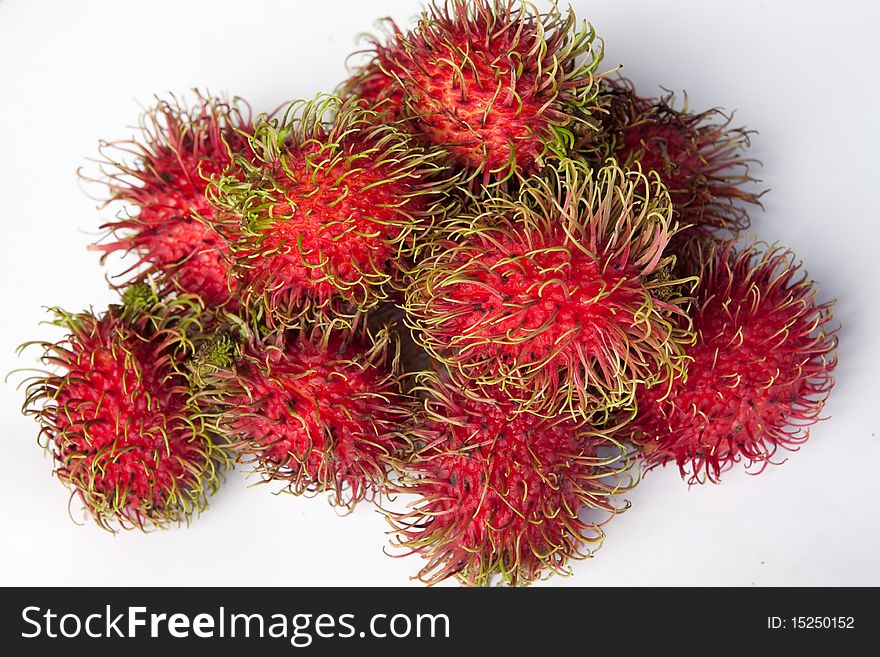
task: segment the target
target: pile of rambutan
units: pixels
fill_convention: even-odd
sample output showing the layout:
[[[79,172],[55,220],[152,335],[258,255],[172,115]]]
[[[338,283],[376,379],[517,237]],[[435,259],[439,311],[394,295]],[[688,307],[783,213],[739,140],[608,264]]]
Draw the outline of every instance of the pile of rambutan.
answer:
[[[144,114],[136,137],[101,147],[105,205],[117,208],[96,251],[132,253],[132,266],[109,277],[121,300],[103,312],[51,310],[66,335],[57,343],[40,343],[47,371],[27,381],[25,412],[34,416],[57,475],[101,527],[148,529],[189,522],[236,462],[293,495],[325,496],[344,511],[373,502],[389,520],[395,553],[423,556],[419,578],[431,584],[453,577],[466,585],[527,584],[552,573],[571,573],[571,560],[590,556],[603,540],[606,523],[629,505],[621,496],[652,468],[673,463],[689,484],[716,483],[738,463],[757,473],[806,440],[832,387],[837,337],[830,310],[790,250],[740,238],[761,195],[746,153],[750,135],[717,109],[695,112],[668,95],[649,99],[602,62],[604,49],[592,26],[552,4],[544,12],[520,0],[451,0],[429,6],[411,28],[388,22],[335,93],[292,103],[283,111],[254,116],[245,102],[196,92],[192,104],[162,97]]]

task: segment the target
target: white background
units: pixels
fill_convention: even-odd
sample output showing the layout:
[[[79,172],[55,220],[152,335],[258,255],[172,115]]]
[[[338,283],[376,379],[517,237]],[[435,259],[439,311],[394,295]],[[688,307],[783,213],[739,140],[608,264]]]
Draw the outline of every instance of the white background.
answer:
[[[689,92],[692,108],[738,108],[735,122],[758,130],[752,154],[763,161],[767,211],[753,216],[756,235],[792,247],[821,285],[823,296],[838,298],[836,314],[842,324],[838,384],[826,409],[834,418],[814,428],[812,439],[783,465],[754,478],[737,469],[721,485],[688,489],[673,468],[652,472],[630,496],[633,508],[607,525],[608,539],[594,559],[576,564],[573,579],[551,578],[550,585],[880,585],[880,505],[878,416],[880,368],[880,299],[876,279],[880,250],[877,43],[878,5],[872,2],[739,1],[735,2],[574,0],[578,16],[591,20],[607,44],[606,66],[620,64],[645,94],[658,91],[657,85]],[[0,0],[0,222],[3,312],[0,321],[0,371],[29,366],[37,352],[18,360],[14,346],[33,338],[58,338],[53,328],[38,325],[46,316],[41,306],[102,307],[111,300],[96,253],[85,251],[103,218],[79,187],[74,171],[96,153],[97,139],[128,137],[142,105],[158,92],[183,93],[195,86],[242,95],[258,110],[331,89],[345,76],[344,61],[357,36],[385,14],[404,22],[419,11],[417,0],[85,2]],[[2,427],[0,584],[233,585],[406,585],[422,564],[418,556],[392,560],[383,554],[385,521],[367,505],[341,519],[324,500],[275,496],[237,470],[206,512],[188,528],[111,536],[91,524],[76,526],[67,515],[68,492],[50,476],[51,460],[36,446],[36,425],[19,414],[22,397],[15,376],[0,388]]]

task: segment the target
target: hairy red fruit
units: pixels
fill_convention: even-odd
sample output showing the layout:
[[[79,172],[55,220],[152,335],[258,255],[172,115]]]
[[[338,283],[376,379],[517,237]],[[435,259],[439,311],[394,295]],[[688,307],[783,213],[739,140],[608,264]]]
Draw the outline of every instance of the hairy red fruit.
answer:
[[[428,561],[419,577],[430,585],[452,576],[469,585],[488,585],[496,576],[513,585],[530,583],[548,572],[568,574],[570,560],[588,557],[605,537],[596,516],[620,511],[613,497],[631,483],[624,474],[627,467],[622,447],[590,427],[563,417],[548,419],[516,412],[513,404],[502,396],[465,397],[456,386],[440,381],[435,375],[423,374],[424,412],[412,433],[421,448],[405,467],[397,491],[417,498],[406,512],[388,515],[397,532],[398,545],[420,554]]]
[[[408,447],[399,427],[411,414],[410,403],[400,392],[397,376],[397,353],[390,353],[391,341],[388,331],[380,331],[374,338],[364,332],[352,338],[318,323],[306,329],[248,342],[232,368],[218,369],[209,378],[202,402],[216,413],[218,430],[235,442],[233,447],[243,461],[253,462],[266,480],[284,481],[293,494],[313,494],[330,490],[334,504],[352,508],[358,501],[381,494],[386,487],[388,460]]]
[[[669,238],[669,201],[661,185],[635,171],[625,173],[612,164],[595,172],[580,162],[565,162],[557,169],[549,169],[546,177],[525,180],[518,196],[502,195],[486,199],[460,216],[445,235],[439,235],[415,267],[406,294],[407,319],[428,351],[459,375],[481,387],[498,386],[525,410],[550,416],[564,411],[597,421],[615,409],[631,405],[637,385],[665,382],[683,365],[683,342],[688,339],[677,282],[667,275],[671,262],[662,255]]]
[[[126,309],[114,305],[101,317],[88,313],[70,314],[55,308],[56,324],[71,332],[58,344],[41,343],[44,363],[59,369],[29,382],[25,412],[36,417],[41,426],[41,435],[56,461],[55,474],[72,489],[98,524],[107,529],[158,526],[184,521],[206,507],[206,496],[218,488],[218,472],[227,460],[223,447],[212,440],[189,402],[188,382],[179,367],[188,353],[188,333],[200,331],[200,301],[182,296],[165,303],[126,290]]]
[[[689,112],[686,101],[683,108],[676,110],[672,93],[657,99],[647,99],[637,95],[631,82],[621,79],[609,84],[606,100],[609,111],[605,119],[606,140],[612,151],[601,155],[614,155],[624,167],[638,161],[645,171],[656,171],[668,189],[676,215],[685,228],[678,235],[684,239],[696,235],[705,236],[721,229],[733,235],[749,226],[749,219],[743,204],[760,204],[759,195],[742,186],[756,182],[749,174],[749,165],[754,161],[744,158],[743,153],[749,145],[749,132],[743,128],[730,128],[730,118],[717,109],[696,113]]]
[[[247,133],[250,129],[250,109],[237,99],[231,102],[197,94],[197,104],[189,108],[175,101],[161,101],[141,118],[139,137],[132,141],[109,144],[102,149],[106,159],[106,180],[110,193],[107,203],[117,201],[131,204],[135,212],[103,225],[113,237],[112,242],[93,247],[107,254],[118,251],[134,252],[140,259],[132,269],[143,270],[137,278],[160,273],[165,284],[179,291],[200,295],[209,306],[231,304],[237,282],[230,276],[225,242],[202,221],[216,213],[206,200],[207,179],[220,173],[230,162],[232,153],[249,153]],[[124,158],[134,156],[134,162],[114,161],[111,151],[119,151]]]
[[[418,236],[430,227],[436,215],[443,212],[441,192],[449,183],[441,178],[437,160],[441,154],[421,149],[394,126],[378,120],[374,111],[321,96],[314,102],[293,104],[282,121],[264,121],[257,126],[254,142],[255,160],[238,156],[215,190],[214,199],[219,206],[245,218],[243,224],[234,220],[217,226],[229,240],[231,254],[247,282],[243,294],[248,301],[263,306],[272,322],[291,326],[303,312],[318,307],[342,313],[347,305],[363,311],[388,298],[391,283],[399,276],[401,261],[410,253]]]
[[[380,105],[384,110],[407,121],[414,133],[428,143],[443,147],[457,166],[472,173],[472,178],[485,184],[504,180],[515,173],[535,173],[547,150],[566,150],[575,124],[584,120],[596,95],[593,77],[602,55],[594,50],[595,31],[585,25],[579,30],[572,10],[563,15],[554,4],[547,13],[539,13],[531,4],[497,0],[451,0],[440,5],[432,4],[422,15],[416,28],[406,34],[389,21],[385,43],[375,42],[375,57],[348,82],[343,92]]]
[[[804,277],[792,253],[774,247],[761,254],[754,246],[737,253],[732,245],[721,245],[705,254],[692,317],[697,336],[696,344],[688,348],[689,364],[686,377],[678,376],[669,389],[642,389],[638,395],[638,414],[628,428],[651,466],[675,462],[691,483],[717,482],[722,472],[742,460],[763,470],[780,448],[794,449],[808,438],[808,427],[817,421],[832,386],[837,338],[827,327],[831,319],[831,303],[817,303],[815,284]]]

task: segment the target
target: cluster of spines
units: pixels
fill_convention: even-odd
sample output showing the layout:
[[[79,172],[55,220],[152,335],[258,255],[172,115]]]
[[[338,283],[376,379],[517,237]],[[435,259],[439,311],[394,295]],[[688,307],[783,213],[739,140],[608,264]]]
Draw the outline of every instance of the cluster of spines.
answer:
[[[696,267],[700,277],[691,314],[698,337],[688,352],[689,366],[685,376],[678,377],[664,395],[647,389],[640,393],[638,412],[626,431],[644,453],[649,467],[673,462],[691,483],[717,482],[721,474],[741,460],[761,471],[772,462],[779,449],[795,449],[809,437],[809,427],[820,419],[824,403],[834,384],[832,373],[836,363],[837,330],[832,327],[832,302],[819,303],[815,284],[807,278],[791,252],[775,246],[764,248],[756,244],[738,250],[731,242],[707,245],[691,266]]]
[[[394,490],[406,496],[418,496],[404,511],[387,513],[397,547],[408,553],[419,553],[428,561],[418,577],[430,585],[454,576],[465,585],[486,585],[499,581],[514,585],[527,584],[551,573],[570,574],[569,561],[589,557],[605,538],[601,525],[622,509],[616,497],[632,484],[624,447],[600,430],[562,415],[552,419],[517,412],[516,405],[502,395],[468,396],[455,384],[433,371],[418,375],[418,390],[424,405],[412,424],[411,436],[418,448],[410,460],[402,465]]]
[[[209,431],[192,405],[184,369],[196,336],[203,330],[203,308],[200,299],[187,294],[161,300],[154,287],[142,282],[126,290],[123,305],[114,305],[98,316],[91,311],[75,314],[54,308],[54,324],[70,332],[59,343],[37,343],[43,350],[42,362],[56,371],[42,373],[28,381],[24,411],[40,423],[41,443],[52,452],[56,476],[69,486],[98,525],[112,531],[133,527],[144,529],[183,522],[206,507],[208,496],[216,490],[229,458],[224,442]]]
[[[548,153],[568,154],[576,142],[575,134],[595,128],[589,119],[598,91],[596,71],[603,55],[593,28],[585,23],[579,28],[573,11],[561,12],[555,4],[544,14],[532,5],[505,0],[451,0],[440,5],[430,4],[413,30],[405,33],[389,20],[384,42],[373,40],[373,58],[344,85],[342,92],[406,122],[415,135],[446,150],[455,166],[469,173],[468,180],[485,185],[501,183],[515,176],[533,173],[540,169]]]
[[[411,137],[366,107],[321,95],[313,101],[292,103],[281,119],[260,117],[250,143],[253,157],[235,156],[232,165],[208,192],[213,204],[226,210],[216,228],[225,238],[243,288],[242,297],[252,311],[263,315],[268,324],[294,326],[304,314],[323,309],[335,316],[367,310],[387,299],[402,267],[418,240],[445,211],[443,192],[452,183],[439,164],[439,152],[417,146]]]
[[[196,394],[207,422],[231,441],[231,449],[241,462],[252,464],[265,482],[282,482],[286,490],[299,496],[329,492],[332,504],[348,510],[366,498],[373,499],[386,492],[390,464],[405,457],[410,445],[402,430],[412,411],[410,397],[401,391],[399,348],[389,328],[372,331],[364,325],[354,332],[349,325],[319,317],[296,329],[240,336],[238,341],[227,334],[216,339],[200,364],[200,391]]]
[[[587,140],[581,151],[588,158],[616,157],[624,167],[639,163],[645,171],[655,171],[669,190],[677,219],[683,224],[678,240],[685,243],[688,238],[734,237],[750,226],[747,204],[760,205],[760,194],[752,189],[757,180],[750,175],[750,168],[755,162],[743,155],[750,144],[750,130],[730,126],[732,117],[715,108],[700,112],[691,112],[686,98],[679,108],[671,91],[656,99],[639,96],[632,83],[624,78],[606,79],[602,83],[599,138]]]
[[[205,194],[210,178],[224,170],[235,153],[247,153],[251,109],[239,99],[227,100],[196,91],[196,103],[188,107],[175,98],[161,99],[142,115],[137,136],[131,140],[101,144],[103,178],[97,181],[105,185],[108,193],[103,204],[122,203],[129,205],[116,219],[103,225],[111,241],[94,246],[106,256],[113,252],[134,253],[139,260],[122,276],[135,272],[122,285],[150,277],[167,289],[199,295],[212,307],[233,303],[235,280],[231,275],[223,241],[204,221],[217,211],[208,204]]]
[[[411,276],[406,295],[407,320],[426,349],[469,386],[500,388],[526,411],[551,417],[562,412],[601,422],[616,410],[631,406],[637,386],[662,384],[684,367],[683,345],[691,339],[684,310],[688,282],[667,275],[674,261],[663,253],[672,231],[668,196],[655,176],[647,177],[637,170],[623,171],[612,162],[595,171],[580,161],[565,161],[524,182],[515,195],[501,193],[480,200],[474,212],[465,211],[427,246]]]

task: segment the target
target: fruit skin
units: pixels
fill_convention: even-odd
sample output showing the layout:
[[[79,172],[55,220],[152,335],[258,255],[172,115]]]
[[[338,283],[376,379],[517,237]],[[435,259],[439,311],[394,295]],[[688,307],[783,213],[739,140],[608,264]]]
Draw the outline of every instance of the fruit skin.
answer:
[[[644,389],[638,393],[638,413],[627,429],[635,443],[640,446],[649,467],[674,462],[690,483],[718,482],[722,473],[741,460],[763,472],[780,448],[794,450],[809,437],[808,427],[818,420],[834,382],[832,372],[836,364],[837,329],[830,330],[832,303],[818,303],[816,285],[806,277],[791,252],[774,246],[761,251],[757,244],[738,251],[732,243],[721,243],[704,249],[692,317],[698,339],[687,351],[690,362],[685,376],[677,376],[668,390]]]
[[[595,172],[584,162],[567,161],[524,183],[517,195],[502,193],[477,201],[428,244],[410,276],[406,294],[407,322],[415,329],[415,338],[468,387],[498,387],[525,411],[552,417],[561,412],[600,422],[615,410],[631,406],[637,386],[663,384],[683,367],[684,344],[691,339],[683,309],[688,281],[671,278],[673,259],[663,256],[670,232],[668,196],[659,182],[636,171],[625,172],[612,163]]]
[[[206,509],[208,495],[216,491],[228,460],[223,443],[209,433],[192,406],[183,364],[190,355],[191,338],[202,330],[202,303],[192,295],[161,300],[147,284],[137,284],[125,291],[125,306],[112,306],[100,316],[89,312],[74,314],[56,308],[54,324],[70,332],[58,343],[37,343],[43,350],[43,363],[56,369],[29,380],[23,412],[34,417],[41,426],[40,441],[53,455],[56,475],[77,496],[95,521],[106,530],[159,527],[188,521],[194,512]]]
[[[229,164],[233,153],[249,153],[250,109],[241,99],[226,100],[195,91],[196,103],[190,107],[173,98],[159,101],[141,117],[139,134],[134,140],[102,145],[104,181],[110,194],[103,205],[119,202],[133,206],[134,213],[123,212],[114,220],[103,225],[113,241],[92,247],[106,255],[118,251],[135,253],[140,260],[124,274],[135,271],[134,281],[160,276],[164,285],[170,289],[200,295],[208,306],[226,306],[233,311],[237,306],[234,299],[236,282],[230,275],[225,243],[215,231],[202,221],[217,212],[206,201],[207,178],[217,175]]]
[[[598,91],[594,76],[603,55],[592,28],[584,22],[580,28],[572,10],[562,13],[554,3],[546,13],[541,13],[530,3],[501,0],[454,0],[429,5],[412,31],[404,32],[388,19],[384,42],[373,40],[374,57],[344,85],[341,94],[353,96],[406,122],[410,129],[426,143],[444,147],[455,166],[469,173],[470,181],[487,185],[503,182],[514,175],[528,175],[537,171],[549,153],[567,154],[574,142],[574,133],[586,125]]]
[[[624,448],[593,427],[563,416],[551,419],[516,412],[514,404],[502,396],[468,397],[458,386],[434,373],[426,372],[420,376],[423,411],[411,426],[412,441],[421,446],[413,458],[399,466],[401,473],[395,492],[418,497],[403,512],[386,511],[395,533],[395,545],[408,553],[418,553],[428,561],[418,578],[431,585],[453,576],[466,585],[489,585],[498,579],[512,585],[526,585],[550,573],[570,574],[569,560],[589,557],[605,538],[601,525],[614,514],[627,508],[613,498],[631,486]]]
[[[227,240],[238,276],[246,282],[241,291],[247,306],[275,327],[295,326],[304,314],[321,308],[329,314],[343,315],[370,309],[387,298],[403,264],[419,238],[445,210],[443,191],[452,183],[440,167],[441,153],[420,148],[393,124],[378,120],[376,112],[326,96],[318,96],[314,101],[293,103],[282,118],[259,120],[251,144],[255,157],[233,157],[233,163],[210,193],[213,203],[225,211],[216,227]]]
[[[349,510],[362,500],[379,496],[385,491],[389,459],[410,448],[399,428],[412,413],[411,400],[400,393],[398,378],[398,353],[387,329],[373,334],[363,328],[355,334],[340,322],[318,320],[298,329],[260,337],[252,336],[241,347],[232,367],[215,367],[213,372],[200,372],[204,388],[199,395],[199,404],[217,432],[229,437],[240,461],[253,464],[265,481],[282,481],[290,493],[312,495],[329,490],[331,503]]]
[[[674,239],[676,246],[693,237],[703,238],[719,235],[734,236],[749,226],[749,218],[744,204],[759,205],[761,193],[752,192],[749,186],[758,181],[750,175],[750,166],[756,162],[743,156],[750,143],[750,130],[729,127],[731,119],[716,108],[697,113],[689,111],[687,97],[679,110],[672,92],[654,99],[638,96],[632,82],[624,78],[606,79],[602,81],[601,103],[605,109],[599,138],[594,139],[582,149],[596,161],[613,156],[625,167],[639,161],[644,171],[656,171],[669,191],[676,217],[684,227]]]

